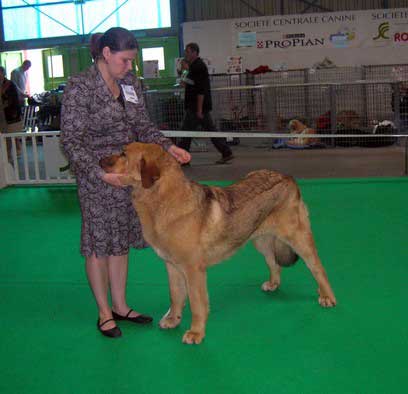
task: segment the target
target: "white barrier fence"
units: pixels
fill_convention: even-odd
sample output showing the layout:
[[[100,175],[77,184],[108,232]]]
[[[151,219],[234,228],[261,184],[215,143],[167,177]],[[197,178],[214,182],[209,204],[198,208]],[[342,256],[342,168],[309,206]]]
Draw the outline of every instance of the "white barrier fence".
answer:
[[[76,181],[67,166],[67,161],[60,148],[59,139],[60,131],[54,131],[50,132],[44,132],[28,133],[24,132],[4,134],[0,134],[1,148],[1,166],[6,185],[22,184],[26,185],[31,184],[61,184],[73,183]]]
[[[24,132],[4,134],[0,134],[0,144],[1,150],[0,159],[0,188],[9,185],[33,185],[56,184],[71,184],[75,182],[75,178],[69,170],[68,162],[60,148],[60,131],[49,131],[45,132],[26,133]],[[284,140],[298,138],[310,138],[310,135],[257,132],[205,132],[173,131],[167,130],[162,133],[169,137],[180,137],[209,138],[213,137],[266,138],[271,139],[271,145],[275,139]],[[388,138],[392,137],[401,138],[405,146],[405,165],[404,174],[408,176],[407,134],[363,134],[359,135],[353,134],[319,134],[318,138],[332,144],[336,138]]]

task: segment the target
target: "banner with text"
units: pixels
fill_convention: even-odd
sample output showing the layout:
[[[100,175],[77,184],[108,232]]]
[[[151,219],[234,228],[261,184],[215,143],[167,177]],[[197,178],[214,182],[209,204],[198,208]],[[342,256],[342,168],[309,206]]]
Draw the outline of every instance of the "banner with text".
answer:
[[[408,48],[408,9],[395,9],[384,11],[356,11],[315,14],[293,15],[240,19],[230,21],[234,44],[237,49],[255,48],[259,51],[286,51],[303,49],[336,48],[354,48],[399,46]]]
[[[232,59],[240,59],[239,67],[243,70],[256,68],[260,65],[267,65],[274,70],[295,69],[305,67],[311,67],[327,58],[336,66],[350,66],[376,64],[408,64],[408,7],[399,9],[352,11],[295,15],[271,16],[249,18],[187,22],[183,24],[183,43],[197,42],[201,49],[200,54],[213,58],[213,70],[217,73],[229,73],[234,71]]]

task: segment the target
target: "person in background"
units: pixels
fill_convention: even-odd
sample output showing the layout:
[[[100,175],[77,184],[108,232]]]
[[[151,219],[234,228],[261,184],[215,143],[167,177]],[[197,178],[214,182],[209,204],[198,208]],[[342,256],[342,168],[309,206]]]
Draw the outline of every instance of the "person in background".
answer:
[[[4,67],[0,66],[0,76],[1,96],[4,108],[5,116],[8,124],[16,123],[21,121],[21,106],[19,100],[18,94],[18,90],[15,84],[11,81],[6,78],[6,72]],[[17,131],[23,131],[22,130],[15,130]]]
[[[134,141],[159,144],[181,163],[186,163],[191,159],[190,154],[176,146],[153,126],[148,116],[139,82],[132,72],[132,63],[137,56],[138,44],[133,34],[124,28],[115,27],[108,30],[94,41],[91,50],[95,63],[86,71],[69,79],[63,95],[61,118],[61,143],[76,177],[82,222],[80,251],[85,258],[87,277],[98,307],[97,327],[102,334],[108,337],[118,337],[122,335],[116,321],[125,320],[138,324],[147,324],[153,321],[151,317],[132,310],[128,305],[126,298],[126,286],[128,271],[128,255],[130,247],[143,248],[148,246],[143,238],[140,222],[131,201],[131,188],[122,186],[120,174],[107,173],[100,167],[99,162],[102,158],[122,152],[123,146]],[[110,289],[112,307],[109,303],[108,294]]]
[[[184,58],[180,60],[180,63],[178,71],[177,69],[178,74],[178,78],[176,82],[176,87],[180,87],[185,88],[186,84],[189,84],[194,85],[194,81],[188,78],[189,69],[189,65],[188,61]]]
[[[26,98],[30,97],[27,92],[27,72],[31,66],[31,60],[24,60],[21,66],[13,70],[10,77],[11,81],[15,84],[17,88],[20,105],[23,106]]]
[[[7,131],[7,122],[6,120],[4,108],[3,101],[4,100],[0,99],[0,133],[6,133]],[[2,87],[2,83],[0,80],[0,90]],[[4,70],[4,68],[3,67],[0,69]],[[5,71],[3,73],[3,75],[5,75]]]
[[[408,83],[400,83],[399,85],[400,89],[399,96],[399,102],[400,122],[400,131],[403,132],[408,133]],[[391,102],[392,109],[395,113],[395,95],[393,91]]]
[[[193,82],[185,84],[185,114],[182,126],[182,130],[189,131],[196,131],[201,124],[203,130],[208,131],[217,131],[211,116],[212,104],[210,82],[208,70],[207,66],[199,56],[199,46],[195,43],[189,43],[185,49],[185,58],[189,64],[189,71],[186,77]],[[223,164],[231,161],[234,157],[230,148],[227,143],[226,138],[211,138],[211,141],[217,150],[221,153],[222,157],[215,162],[218,164]],[[185,150],[189,151],[191,143],[191,137],[180,138],[179,146]]]
[[[24,131],[24,125],[22,119],[21,108],[16,85],[11,81],[6,78],[6,71],[4,67],[0,66],[0,84],[1,100],[3,108],[5,120],[6,120],[6,126],[4,131],[10,133]],[[21,139],[15,138],[17,155],[20,155],[21,151]],[[11,160],[11,141],[7,140],[7,146],[8,156]]]

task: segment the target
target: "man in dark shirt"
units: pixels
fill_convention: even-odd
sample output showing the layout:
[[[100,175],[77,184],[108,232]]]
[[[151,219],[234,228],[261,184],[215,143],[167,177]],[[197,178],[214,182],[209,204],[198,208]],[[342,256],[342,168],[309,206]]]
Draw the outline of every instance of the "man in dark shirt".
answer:
[[[189,71],[187,76],[191,83],[186,84],[185,91],[185,115],[182,126],[182,130],[189,131],[195,131],[201,125],[203,130],[208,131],[217,131],[210,113],[212,109],[211,91],[208,70],[207,66],[199,56],[199,46],[195,43],[190,43],[186,46],[185,53],[185,58],[189,64]],[[217,150],[221,153],[222,157],[215,163],[220,164],[227,163],[233,159],[233,155],[231,150],[227,143],[225,138],[211,138],[211,140]],[[179,146],[185,150],[189,151],[191,143],[191,137],[185,137],[180,139]]]
[[[408,133],[408,83],[401,83],[397,86],[400,88],[399,97],[399,109],[400,119],[399,126],[400,132]],[[392,109],[395,113],[395,95],[393,90],[391,102]]]

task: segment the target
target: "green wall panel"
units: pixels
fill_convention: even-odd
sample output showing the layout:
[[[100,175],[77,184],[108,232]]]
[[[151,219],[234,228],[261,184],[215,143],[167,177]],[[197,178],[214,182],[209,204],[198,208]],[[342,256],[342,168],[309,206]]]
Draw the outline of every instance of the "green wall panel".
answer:
[[[88,46],[74,47],[64,47],[48,49],[43,51],[44,77],[45,89],[49,90],[57,88],[60,84],[66,82],[69,76],[74,75],[84,70],[92,64]],[[142,48],[164,47],[165,69],[160,71],[160,78],[145,79],[144,82],[150,89],[158,89],[169,88],[173,86],[175,82],[175,58],[179,57],[179,46],[177,37],[161,37],[157,38],[142,38],[138,39],[140,48],[137,61],[140,70],[138,75],[143,77]],[[55,77],[48,71],[48,56],[62,55],[64,68],[64,77]]]

